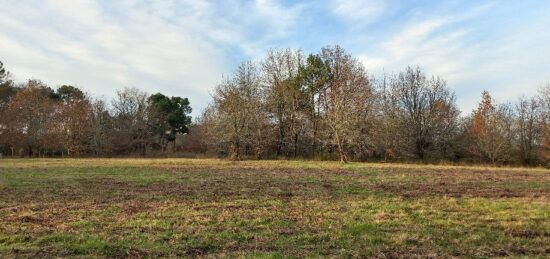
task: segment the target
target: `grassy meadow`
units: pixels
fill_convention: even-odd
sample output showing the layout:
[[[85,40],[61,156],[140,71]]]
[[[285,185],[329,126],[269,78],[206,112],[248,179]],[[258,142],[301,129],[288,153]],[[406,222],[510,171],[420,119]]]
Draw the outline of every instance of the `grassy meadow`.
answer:
[[[0,163],[0,257],[261,257],[265,258],[298,257],[550,257],[550,170],[532,169],[361,163],[340,164],[336,162],[294,161],[248,161],[234,162],[212,159],[2,159]]]

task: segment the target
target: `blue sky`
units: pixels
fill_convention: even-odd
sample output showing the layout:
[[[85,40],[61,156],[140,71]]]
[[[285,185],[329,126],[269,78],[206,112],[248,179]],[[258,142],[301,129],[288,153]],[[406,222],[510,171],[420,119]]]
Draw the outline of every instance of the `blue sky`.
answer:
[[[550,81],[550,1],[541,0],[509,1],[425,1],[420,0],[396,1],[389,0],[279,1],[272,0],[242,1],[159,0],[153,1],[134,0],[106,1],[71,0],[0,0],[4,16],[0,20],[0,58],[18,81],[34,78],[40,79],[54,87],[63,84],[73,84],[96,96],[112,97],[116,89],[127,87],[137,87],[150,93],[161,92],[166,94],[190,97],[195,116],[210,100],[209,93],[224,75],[230,74],[238,63],[246,59],[260,60],[270,48],[300,48],[307,52],[316,52],[324,46],[339,44],[363,62],[369,73],[375,76],[385,73],[398,72],[408,65],[421,66],[427,73],[441,76],[456,93],[459,106],[466,113],[474,108],[483,89],[489,90],[499,102],[514,101],[521,96],[535,95],[537,87]]]

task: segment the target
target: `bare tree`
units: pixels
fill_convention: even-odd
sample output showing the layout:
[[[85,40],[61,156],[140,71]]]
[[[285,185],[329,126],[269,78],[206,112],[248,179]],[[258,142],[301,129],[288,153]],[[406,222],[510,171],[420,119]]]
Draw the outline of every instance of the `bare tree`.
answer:
[[[540,103],[534,98],[527,99],[523,96],[516,105],[516,128],[519,147],[519,156],[520,162],[527,165],[531,165],[539,161],[540,143],[543,126],[543,116]]]
[[[263,81],[265,85],[266,97],[266,106],[267,110],[273,117],[276,126],[277,138],[277,144],[276,155],[288,154],[290,150],[288,147],[292,146],[291,151],[294,157],[297,155],[299,138],[303,134],[305,125],[303,120],[304,100],[304,92],[298,78],[299,74],[299,70],[303,62],[303,56],[302,52],[298,50],[294,51],[289,49],[278,49],[269,51],[267,56],[262,63],[263,73]]]
[[[116,99],[113,100],[112,105],[115,119],[114,126],[114,140],[119,152],[128,151],[138,152],[145,156],[147,145],[150,142],[147,124],[147,100],[148,94],[136,88],[126,88],[117,92]]]
[[[323,48],[321,55],[323,59],[328,65],[330,69],[330,78],[327,88],[322,91],[321,96],[321,101],[323,108],[323,120],[327,130],[326,134],[328,143],[336,146],[338,151],[338,155],[341,162],[348,162],[348,153],[354,142],[362,132],[362,123],[365,119],[370,111],[371,98],[373,94],[371,85],[362,65],[348,54],[339,46]]]
[[[408,67],[405,72],[400,73],[396,80],[392,83],[392,92],[396,95],[399,112],[402,117],[403,126],[406,130],[406,137],[412,148],[412,152],[418,159],[425,159],[430,149],[438,146],[442,140],[449,139],[454,130],[457,126],[457,121],[459,112],[456,107],[454,94],[447,89],[446,82],[438,77],[427,78],[425,74],[418,68]]]
[[[406,140],[405,136],[406,127],[403,127],[401,110],[399,108],[397,95],[392,90],[393,80],[397,80],[395,76],[389,76],[385,74],[378,82],[378,91],[374,121],[375,127],[373,127],[373,137],[375,144],[375,152],[385,161],[402,157],[403,149],[406,145]]]
[[[93,154],[98,155],[107,155],[112,153],[114,149],[113,145],[114,131],[113,118],[110,114],[107,107],[106,103],[101,99],[97,99],[92,101],[91,106],[93,117],[91,120],[91,147]]]
[[[548,164],[550,160],[550,83],[549,83],[539,88],[538,95],[538,101],[539,103],[542,123],[540,130],[541,130],[538,142],[540,143],[540,148],[541,148],[540,152],[541,158],[544,162]]]
[[[264,111],[263,103],[265,98],[260,86],[259,75],[256,66],[251,62],[244,62],[239,67],[233,77],[226,80],[217,86],[213,95],[214,103],[202,117],[211,124],[209,136],[214,137],[220,142],[224,142],[228,143],[228,149],[229,157],[234,160],[240,159],[243,153],[253,153],[257,158],[261,158],[265,148],[267,117]]]

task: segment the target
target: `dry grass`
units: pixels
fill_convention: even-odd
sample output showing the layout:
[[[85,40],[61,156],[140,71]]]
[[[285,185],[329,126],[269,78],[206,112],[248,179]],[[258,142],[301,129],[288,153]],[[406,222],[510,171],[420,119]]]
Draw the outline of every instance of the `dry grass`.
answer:
[[[31,160],[0,160],[0,257],[59,257],[70,256],[101,257],[182,256],[229,257],[298,257],[309,256],[366,257],[463,257],[512,256],[546,257],[550,254],[550,171],[542,169],[435,166],[399,164],[377,164],[289,161],[249,161],[235,162],[211,159],[35,159]]]

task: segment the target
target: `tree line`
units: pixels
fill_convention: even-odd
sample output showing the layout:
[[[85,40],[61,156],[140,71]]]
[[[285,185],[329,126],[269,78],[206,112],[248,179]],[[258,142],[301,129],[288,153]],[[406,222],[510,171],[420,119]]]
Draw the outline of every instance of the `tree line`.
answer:
[[[540,88],[536,96],[519,98],[515,103],[497,103],[487,91],[483,91],[477,108],[463,115],[457,106],[455,95],[442,78],[428,75],[418,67],[408,67],[399,73],[385,74],[376,77],[368,74],[360,61],[338,46],[328,46],[316,53],[304,54],[301,50],[283,49],[271,49],[261,61],[243,61],[230,76],[224,77],[211,94],[213,99],[192,124],[190,115],[191,108],[187,98],[166,96],[161,93],[150,95],[135,88],[126,88],[119,91],[111,102],[93,98],[74,86],[64,85],[54,90],[37,79],[16,85],[0,62],[0,153],[13,156],[61,156],[176,155],[183,154],[226,157],[230,159],[267,159],[290,158],[349,161],[391,161],[454,162],[533,165],[548,165],[550,157],[550,84]]]
[[[329,46],[316,53],[305,55],[301,50],[277,49],[269,51],[264,59],[257,62],[248,61],[241,63],[233,74],[223,79],[212,94],[212,101],[196,122],[196,132],[205,143],[209,152],[234,159],[255,158],[282,158],[328,159],[344,161],[367,161],[372,160],[395,161],[456,162],[537,165],[545,165],[549,162],[550,118],[550,86],[541,87],[537,95],[530,98],[522,97],[515,103],[496,103],[487,91],[483,91],[478,107],[464,116],[457,106],[454,92],[449,89],[443,78],[427,75],[419,67],[408,67],[396,74],[385,74],[376,78],[368,74],[361,63],[339,46]]]
[[[0,61],[0,155],[39,157],[50,156],[105,156],[128,155],[146,155],[164,152],[170,147],[174,148],[177,136],[189,132],[191,106],[187,98],[166,96],[160,93],[150,95],[135,88],[126,88],[117,92],[110,105],[101,99],[94,99],[75,86],[63,85],[54,90],[39,80],[32,79],[26,82],[17,84],[12,81],[9,73]]]

